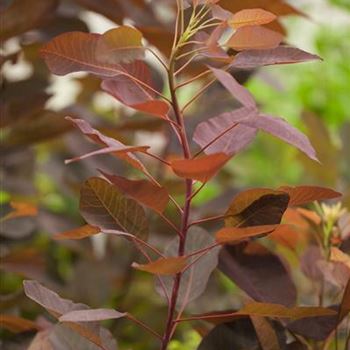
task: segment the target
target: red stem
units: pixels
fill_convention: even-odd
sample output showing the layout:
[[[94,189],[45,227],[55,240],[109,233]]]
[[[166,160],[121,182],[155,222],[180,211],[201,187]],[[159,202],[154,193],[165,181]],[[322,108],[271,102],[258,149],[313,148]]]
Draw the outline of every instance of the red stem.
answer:
[[[187,159],[191,158],[190,149],[186,133],[183,117],[180,110],[175,90],[174,71],[175,60],[173,54],[170,60],[170,65],[168,73],[169,86],[171,95],[172,103],[176,119],[179,126],[180,138],[184,156]],[[182,273],[180,271],[174,278],[174,282],[168,310],[168,316],[160,350],[166,350],[171,339],[173,331],[176,326],[175,317],[176,306],[181,282]],[[183,256],[185,253],[185,248],[189,217],[190,213],[192,189],[193,183],[191,179],[185,179],[186,187],[186,195],[182,219],[181,228],[179,238],[178,256]]]

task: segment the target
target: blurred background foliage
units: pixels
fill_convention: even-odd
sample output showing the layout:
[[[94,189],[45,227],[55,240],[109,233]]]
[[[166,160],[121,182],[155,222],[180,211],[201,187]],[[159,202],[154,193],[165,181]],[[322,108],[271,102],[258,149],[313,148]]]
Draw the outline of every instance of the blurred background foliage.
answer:
[[[40,205],[39,226],[33,218],[22,218],[16,225],[9,223],[1,227],[1,256],[5,257],[1,264],[0,305],[5,310],[14,308],[30,318],[39,312],[23,296],[21,285],[23,277],[37,279],[77,301],[84,302],[94,307],[111,306],[126,309],[131,306],[135,315],[149,320],[155,328],[162,328],[161,316],[154,317],[154,305],[163,308],[147,276],[141,273],[130,272],[129,264],[136,257],[130,246],[114,241],[108,246],[101,240],[55,243],[49,236],[82,223],[78,210],[79,182],[96,173],[95,168],[113,169],[121,164],[105,156],[67,167],[63,161],[90,148],[79,133],[72,133],[62,117],[67,114],[81,116],[96,121],[111,134],[130,140],[146,140],[155,147],[164,144],[152,132],[160,130],[159,123],[147,118],[142,124],[138,115],[132,120],[128,119],[130,111],[121,108],[99,91],[99,83],[96,79],[82,75],[60,78],[49,76],[43,62],[37,59],[37,52],[42,43],[58,33],[55,25],[47,26],[36,41],[32,41],[30,35],[24,40],[22,55],[10,57],[21,45],[13,39],[2,48],[8,56],[2,68],[5,79],[5,88],[2,100],[11,102],[10,110],[1,110],[4,117],[8,113],[21,119],[23,114],[30,121],[24,124],[18,123],[2,130],[0,138],[5,155],[1,171],[2,185],[0,199],[3,216],[9,211],[9,200],[26,199]],[[323,62],[267,68],[254,72],[246,84],[266,112],[283,117],[302,130],[309,136],[318,153],[322,165],[310,161],[293,148],[267,135],[260,135],[251,147],[233,160],[218,181],[208,184],[194,202],[199,205],[213,200],[222,192],[256,186],[276,187],[285,184],[318,184],[332,187],[345,193],[343,206],[350,207],[350,107],[350,4],[348,0],[314,0],[292,2],[307,13],[309,18],[289,18],[284,21],[290,35],[286,41],[307,51],[319,54],[323,58]],[[237,289],[230,281],[218,274],[213,277],[218,283],[197,305],[204,305],[210,300],[213,307],[238,306],[240,302]],[[70,13],[69,5],[65,7],[65,15],[74,19],[63,21],[62,32],[70,28],[103,32],[114,24],[109,20],[86,10],[79,12],[79,17],[74,18],[75,2]],[[109,325],[113,332],[123,334],[119,339],[121,350],[133,344],[133,350],[153,348],[145,336],[123,321],[112,321]],[[199,334],[185,325],[180,327],[183,341],[173,341],[170,350],[193,350],[200,340]],[[8,342],[5,349],[23,349],[7,332],[1,332]],[[213,301],[210,296],[218,291],[223,295],[230,294],[230,298]],[[71,108],[75,98],[85,109]],[[38,89],[28,94],[27,84]],[[165,230],[158,222],[157,231]],[[132,288],[127,282],[133,278]],[[48,89],[48,82],[54,83]]]

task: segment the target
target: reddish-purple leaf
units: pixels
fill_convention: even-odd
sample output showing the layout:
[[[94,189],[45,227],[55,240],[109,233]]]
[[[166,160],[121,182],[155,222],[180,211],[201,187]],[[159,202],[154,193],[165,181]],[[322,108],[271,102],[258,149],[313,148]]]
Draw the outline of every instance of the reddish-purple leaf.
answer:
[[[306,52],[297,48],[285,46],[280,46],[274,49],[258,50],[248,50],[240,52],[236,55],[233,61],[231,66],[237,68],[246,69],[250,69],[261,66],[280,64],[287,64],[305,62],[315,60],[320,60],[319,56],[312,54]]]
[[[284,119],[261,114],[246,119],[241,121],[242,124],[247,126],[256,128],[264,131],[286,142],[297,148],[304,153],[310,158],[316,161],[318,161],[315,150],[306,136],[297,129],[292,126],[284,120]]]
[[[214,248],[204,253],[197,256],[188,257],[188,265],[192,265],[182,275],[177,302],[177,309],[185,306],[190,302],[195,300],[204,292],[210,276],[213,271],[216,267],[218,263],[219,246]],[[215,242],[211,235],[203,229],[199,227],[191,227],[188,232],[186,241],[185,254],[187,256],[193,252],[207,247],[213,245]],[[176,237],[167,248],[165,252],[166,256],[178,256],[178,247],[179,241]],[[161,276],[161,278],[169,295],[171,295],[174,280],[173,276]],[[158,292],[162,295],[164,294],[158,282],[156,286]]]
[[[100,154],[113,153],[113,154],[129,163],[133,167],[140,170],[148,176],[148,172],[144,165],[141,162],[132,152],[144,152],[150,147],[146,146],[126,146],[117,140],[106,136],[97,130],[91,127],[89,123],[81,119],[75,119],[69,117],[65,118],[70,121],[85,135],[94,142],[105,147],[105,148],[80,156],[68,161],[68,163],[76,160],[80,160],[91,156]]]
[[[232,95],[236,99],[244,106],[252,110],[256,110],[256,103],[253,97],[249,91],[237,82],[233,76],[229,73],[217,68],[209,67],[216,77],[220,82]]]
[[[136,200],[141,204],[153,209],[160,213],[164,211],[168,203],[169,199],[169,195],[167,189],[163,187],[158,186],[147,180],[130,180],[126,178],[118,176],[106,174],[106,173],[101,171],[104,177],[116,186],[118,187],[118,189],[128,196]]]
[[[250,144],[255,138],[257,131],[256,129],[245,125],[239,124],[239,121],[257,113],[249,108],[243,107],[230,113],[225,113],[216,117],[210,118],[210,119],[199,124],[196,128],[193,137],[193,141],[203,148],[206,154],[220,153],[221,152],[229,155],[233,155],[238,153]]]
[[[223,249],[220,254],[219,267],[222,272],[226,275],[252,298],[257,301],[281,304],[287,306],[293,306],[296,301],[296,288],[287,269],[279,258],[262,246],[252,242],[247,245],[243,244],[235,246],[228,246]]]
[[[108,63],[98,58],[97,52],[97,48],[101,35],[81,32],[68,32],[58,36],[41,48],[41,54],[52,73],[59,75],[65,75],[74,72],[84,71],[104,78],[113,77],[122,74],[130,76],[138,75],[138,71],[144,69],[145,63],[139,61],[135,61],[130,64]]]
[[[104,91],[111,95],[115,98],[122,103],[127,106],[145,113],[149,114],[165,119],[169,110],[170,106],[167,102],[155,99],[154,93],[150,90],[138,84],[133,80],[126,76],[119,76],[112,79],[104,80],[101,86]]]
[[[88,305],[74,303],[70,300],[61,298],[58,294],[41,285],[41,284],[36,281],[25,280],[23,283],[24,287],[24,291],[27,296],[28,297],[45,308],[51,313],[57,317],[65,313],[75,310],[79,310],[88,309]]]
[[[73,311],[66,313],[59,317],[59,322],[91,322],[107,320],[114,319],[118,319],[126,316],[128,314],[119,312],[113,309],[91,309],[87,310],[81,310]]]

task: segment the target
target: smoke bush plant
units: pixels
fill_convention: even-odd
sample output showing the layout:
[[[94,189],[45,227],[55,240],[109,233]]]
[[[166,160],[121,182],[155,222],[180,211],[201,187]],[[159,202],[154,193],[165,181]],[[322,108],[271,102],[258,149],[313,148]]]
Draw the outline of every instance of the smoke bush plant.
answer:
[[[341,195],[330,189],[311,186],[248,189],[235,195],[226,211],[216,216],[194,219],[191,215],[193,200],[204,187],[225,165],[254,140],[258,131],[266,132],[292,145],[317,162],[316,154],[306,136],[282,119],[261,113],[252,95],[234,78],[233,71],[254,69],[261,66],[302,62],[320,59],[318,57],[283,43],[284,31],[277,21],[280,15],[300,12],[281,1],[275,1],[266,7],[262,1],[250,1],[242,5],[238,2],[208,0],[178,1],[172,49],[167,57],[145,43],[142,32],[135,27],[122,25],[101,35],[78,32],[60,34],[42,48],[41,54],[52,73],[62,75],[82,71],[95,75],[102,80],[101,88],[124,105],[145,114],[161,119],[181,147],[181,153],[171,159],[152,153],[147,145],[127,145],[95,129],[84,119],[66,118],[88,138],[99,146],[97,150],[70,160],[66,163],[104,154],[109,154],[124,161],[144,177],[136,180],[102,172],[100,177],[89,178],[81,187],[80,211],[87,224],[82,227],[56,235],[54,239],[79,239],[102,233],[130,241],[145,259],[132,264],[135,269],[155,275],[156,289],[164,299],[168,310],[163,330],[154,329],[125,310],[96,309],[64,299],[35,281],[24,281],[25,294],[44,307],[60,321],[52,328],[40,331],[32,344],[45,344],[53,349],[69,349],[74,342],[76,349],[98,348],[106,350],[116,349],[115,341],[99,321],[126,318],[159,340],[159,350],[166,350],[180,322],[205,321],[216,325],[203,339],[199,349],[294,349],[309,346],[315,339],[311,325],[324,320],[327,330],[316,335],[316,340],[327,340],[349,312],[349,283],[345,289],[343,300],[336,310],[321,306],[296,306],[296,290],[286,268],[279,258],[268,251],[258,240],[265,236],[281,237],[288,232],[288,227],[280,222],[287,209],[315,201],[335,198]],[[243,309],[188,315],[185,307],[203,293],[211,273],[217,267],[250,297]],[[186,112],[211,85],[219,82],[239,105],[236,109],[220,114],[198,124],[191,139],[186,120]],[[149,222],[145,210],[161,217],[178,236],[166,247],[159,247],[149,242]],[[183,198],[173,196],[171,192],[153,172],[155,161],[159,162],[168,176],[180,178],[184,181]],[[155,57],[167,82],[169,94],[165,94],[153,83],[151,71],[146,61],[146,53]],[[180,90],[195,82],[201,82],[201,87],[185,104],[180,104],[178,97]],[[210,222],[224,222],[222,228],[210,234],[200,226]],[[176,209],[178,220],[172,221],[164,211],[170,206]],[[287,345],[286,333],[294,335],[293,343]],[[200,67],[197,73],[189,72],[188,67]]]

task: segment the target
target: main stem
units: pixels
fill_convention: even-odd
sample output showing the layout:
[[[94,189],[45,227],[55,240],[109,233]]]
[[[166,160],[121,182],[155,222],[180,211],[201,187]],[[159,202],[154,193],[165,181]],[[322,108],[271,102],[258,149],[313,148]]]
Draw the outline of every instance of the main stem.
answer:
[[[181,145],[183,149],[184,158],[187,159],[191,158],[190,150],[185,128],[183,117],[180,110],[175,89],[174,72],[176,48],[171,57],[168,73],[168,78],[173,108],[178,125],[181,142]],[[181,281],[182,273],[178,273],[174,278],[174,282],[168,310],[168,314],[165,331],[162,339],[161,350],[166,350],[171,339],[173,331],[176,326],[175,317],[176,307]],[[178,256],[183,256],[185,253],[185,246],[188,227],[189,218],[191,203],[192,188],[193,184],[191,179],[185,179],[186,189],[186,194],[184,208],[183,210],[181,227],[179,237]]]

